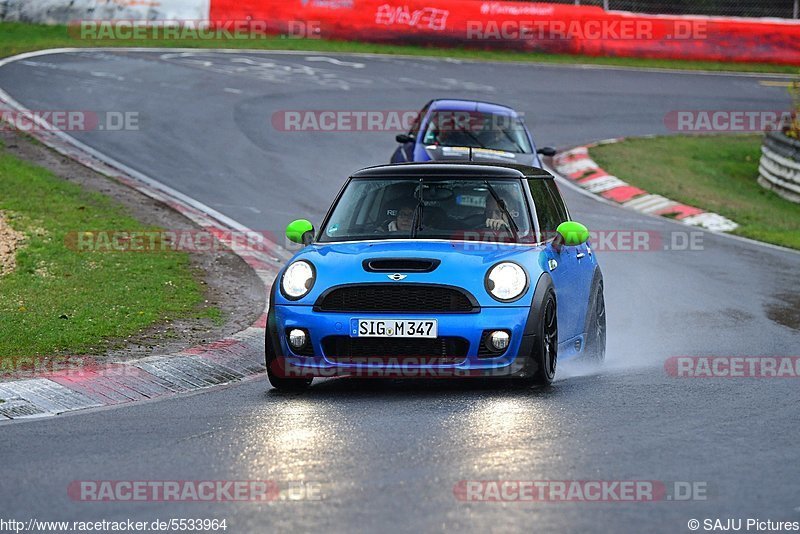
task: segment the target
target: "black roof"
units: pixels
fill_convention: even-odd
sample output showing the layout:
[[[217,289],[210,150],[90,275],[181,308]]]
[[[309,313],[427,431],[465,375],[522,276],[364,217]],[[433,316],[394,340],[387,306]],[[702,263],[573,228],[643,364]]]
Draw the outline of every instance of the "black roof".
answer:
[[[478,162],[424,162],[420,163],[406,163],[368,167],[355,172],[350,177],[355,178],[406,178],[410,177],[474,179],[478,178],[547,179],[553,179],[553,175],[542,169],[525,165]]]

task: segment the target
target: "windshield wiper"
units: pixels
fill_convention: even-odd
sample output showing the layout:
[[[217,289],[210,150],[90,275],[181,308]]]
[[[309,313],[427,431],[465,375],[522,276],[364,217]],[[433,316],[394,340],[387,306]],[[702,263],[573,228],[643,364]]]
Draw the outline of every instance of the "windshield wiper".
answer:
[[[421,177],[419,183],[419,197],[417,206],[415,208],[412,219],[412,229],[411,237],[414,238],[417,236],[417,232],[423,229],[422,220],[424,209],[423,191],[424,189],[423,179]]]
[[[518,226],[511,215],[504,200],[499,197],[499,196],[487,179],[484,183],[495,201],[507,219],[514,238],[515,243],[519,241],[518,234],[519,230]]]
[[[521,145],[509,134],[507,130],[503,129],[501,129],[502,133],[516,146],[519,151],[519,153],[525,153],[525,151]]]

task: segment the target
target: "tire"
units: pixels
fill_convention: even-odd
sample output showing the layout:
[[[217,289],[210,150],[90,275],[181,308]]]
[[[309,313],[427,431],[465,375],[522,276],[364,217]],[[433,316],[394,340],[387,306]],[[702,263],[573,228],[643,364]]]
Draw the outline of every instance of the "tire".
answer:
[[[267,366],[267,373],[270,384],[276,389],[280,391],[305,391],[312,383],[314,378],[289,378],[277,376],[273,371],[273,366],[277,365],[277,361],[273,361],[272,364]]]
[[[557,305],[554,289],[548,286],[543,297],[538,313],[537,327],[534,336],[533,348],[531,352],[529,366],[531,374],[523,380],[526,385],[550,385],[555,377],[557,364],[558,342]]]
[[[607,331],[606,324],[606,314],[604,298],[604,286],[601,276],[595,283],[590,302],[590,308],[587,315],[587,337],[584,352],[582,359],[587,362],[599,365],[605,361]]]

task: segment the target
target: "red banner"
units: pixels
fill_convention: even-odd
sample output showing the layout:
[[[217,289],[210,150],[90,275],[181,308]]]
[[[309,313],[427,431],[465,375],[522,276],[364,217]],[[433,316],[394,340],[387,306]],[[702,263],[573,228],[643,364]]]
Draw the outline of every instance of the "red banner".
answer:
[[[597,7],[556,4],[465,0],[211,0],[210,17],[214,22],[249,21],[259,30],[287,36],[355,40],[386,43],[461,46],[484,49],[509,49],[553,53],[717,61],[760,62],[800,65],[800,22],[790,20],[648,15],[623,12],[606,12]]]

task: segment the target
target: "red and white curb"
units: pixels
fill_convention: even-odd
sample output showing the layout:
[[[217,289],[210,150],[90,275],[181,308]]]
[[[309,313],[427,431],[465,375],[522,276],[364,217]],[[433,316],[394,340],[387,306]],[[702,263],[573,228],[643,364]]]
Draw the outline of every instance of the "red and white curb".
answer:
[[[600,145],[621,142],[623,138],[607,140],[575,148],[559,154],[553,158],[553,167],[556,172],[585,191],[633,210],[647,214],[666,217],[684,224],[701,227],[716,232],[728,232],[738,228],[737,223],[720,215],[674,201],[660,195],[652,194],[629,184],[603,170],[590,158],[589,149]]]
[[[101,364],[94,367],[66,370],[40,374],[33,378],[0,383],[0,420],[48,416],[89,408],[117,405],[168,396],[237,381],[264,372],[264,342],[267,307],[255,324],[229,337],[172,354],[152,356],[139,360]],[[27,133],[61,154],[171,207],[217,238],[252,267],[267,289],[281,266],[291,254],[280,246],[197,201],[98,152],[63,132],[56,130],[39,116],[35,116],[0,89],[0,116],[7,111],[22,113],[42,127]],[[238,250],[234,236],[243,234],[259,242],[259,246]],[[0,65],[32,55],[25,54],[1,61]]]

